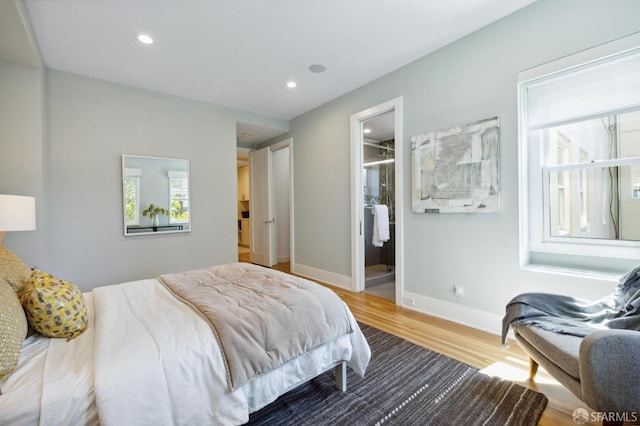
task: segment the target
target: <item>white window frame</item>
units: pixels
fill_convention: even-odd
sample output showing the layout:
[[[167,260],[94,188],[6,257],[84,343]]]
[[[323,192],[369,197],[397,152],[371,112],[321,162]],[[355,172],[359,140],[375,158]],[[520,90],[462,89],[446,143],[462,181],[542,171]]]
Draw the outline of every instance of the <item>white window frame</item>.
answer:
[[[187,201],[189,208],[189,218],[191,213],[189,183],[189,177],[187,171],[176,171],[172,170],[168,171],[169,193],[169,224],[182,224],[189,223],[189,219],[183,220],[174,218],[171,210],[174,197],[173,198],[174,191],[171,185],[171,179],[183,179],[187,182],[186,193],[186,197],[178,199],[181,201]]]
[[[558,180],[562,177],[562,187],[558,181],[558,216],[559,230],[561,235],[567,235],[571,234],[571,199],[572,181],[569,172],[561,166],[570,162],[570,151],[569,149],[570,141],[563,133],[558,133],[557,138],[557,146],[558,154],[562,153],[562,159],[558,158],[559,167],[554,170],[558,172]],[[550,199],[550,195],[546,193],[550,188],[550,174],[551,170],[545,170],[543,167],[543,193],[545,194],[543,203]],[[545,232],[549,232],[551,224],[551,210],[550,206],[544,206],[543,212],[545,216],[544,220],[545,226]],[[562,190],[562,197],[560,197],[560,190]]]
[[[581,232],[588,232],[590,227],[589,202],[589,180],[588,176],[589,170],[584,168],[580,170],[579,177],[580,214],[580,228]],[[579,150],[580,163],[584,164],[588,162],[588,154],[582,149]]]
[[[636,166],[631,168],[631,199],[640,199],[640,182],[640,170],[640,166]]]
[[[520,263],[522,268],[537,267],[530,262],[532,252],[584,256],[592,256],[604,258],[640,259],[640,241],[608,240],[585,238],[551,237],[546,233],[549,229],[548,216],[544,211],[547,207],[543,201],[547,199],[543,193],[548,187],[549,171],[567,170],[567,165],[541,167],[543,157],[537,141],[528,141],[527,104],[525,88],[534,82],[573,68],[632,51],[640,51],[640,32],[524,71],[519,74],[517,91],[518,101],[519,176],[520,244]],[[570,165],[569,170],[573,167],[581,169],[595,169],[606,166],[606,162],[612,165],[636,164],[637,159],[616,159],[616,160]]]
[[[139,225],[140,221],[140,205],[141,193],[140,178],[142,175],[142,170],[135,168],[125,168],[124,175],[123,187],[124,207],[125,212],[124,216],[126,221],[127,216],[126,211],[126,206],[127,202],[126,195],[126,183],[127,179],[133,179],[134,183],[136,196],[135,203],[135,217],[133,221],[129,221],[124,225]]]

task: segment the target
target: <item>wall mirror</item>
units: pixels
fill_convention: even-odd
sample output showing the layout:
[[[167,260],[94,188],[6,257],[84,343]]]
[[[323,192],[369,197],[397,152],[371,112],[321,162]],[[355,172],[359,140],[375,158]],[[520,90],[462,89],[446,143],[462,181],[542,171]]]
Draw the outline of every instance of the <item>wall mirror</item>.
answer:
[[[122,158],[123,208],[124,236],[182,232],[190,232],[190,219],[189,160],[179,159],[129,155],[124,154]]]

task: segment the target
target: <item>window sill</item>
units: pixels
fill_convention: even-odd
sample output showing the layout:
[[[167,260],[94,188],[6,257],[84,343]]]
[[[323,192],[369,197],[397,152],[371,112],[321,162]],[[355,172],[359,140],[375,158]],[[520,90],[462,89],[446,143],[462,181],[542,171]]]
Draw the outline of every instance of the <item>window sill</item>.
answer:
[[[608,273],[606,272],[572,268],[567,268],[537,264],[527,264],[522,266],[522,270],[568,276],[600,280],[617,283],[622,275],[623,274]]]

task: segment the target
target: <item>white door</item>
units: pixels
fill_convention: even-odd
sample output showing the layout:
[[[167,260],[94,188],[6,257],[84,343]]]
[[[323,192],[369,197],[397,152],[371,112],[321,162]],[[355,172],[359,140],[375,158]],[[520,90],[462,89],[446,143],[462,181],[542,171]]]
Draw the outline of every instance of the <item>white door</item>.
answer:
[[[271,172],[272,150],[269,147],[254,151],[249,154],[250,168],[250,205],[251,231],[250,258],[252,263],[270,267],[276,263],[277,250],[274,246],[276,239],[274,234],[275,222]]]

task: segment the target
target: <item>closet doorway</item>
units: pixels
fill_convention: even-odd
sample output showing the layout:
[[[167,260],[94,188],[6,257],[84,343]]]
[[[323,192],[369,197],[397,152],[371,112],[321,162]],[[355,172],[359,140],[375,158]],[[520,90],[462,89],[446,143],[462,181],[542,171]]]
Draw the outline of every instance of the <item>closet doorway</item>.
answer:
[[[352,285],[354,291],[364,291],[394,300],[400,305],[402,290],[402,194],[401,188],[402,168],[402,110],[402,98],[395,99],[351,116],[352,172]]]
[[[249,153],[249,175],[251,207],[250,226],[251,230],[250,251],[250,262],[269,267],[281,262],[293,262],[292,256],[293,250],[293,189],[292,163],[293,155],[293,140],[290,138],[276,144]]]
[[[249,178],[249,152],[252,150],[245,148],[237,148],[237,185],[238,189],[237,200],[237,214],[238,236],[238,260],[242,262],[250,262],[250,248],[249,250],[251,233],[250,226],[250,201]]]

